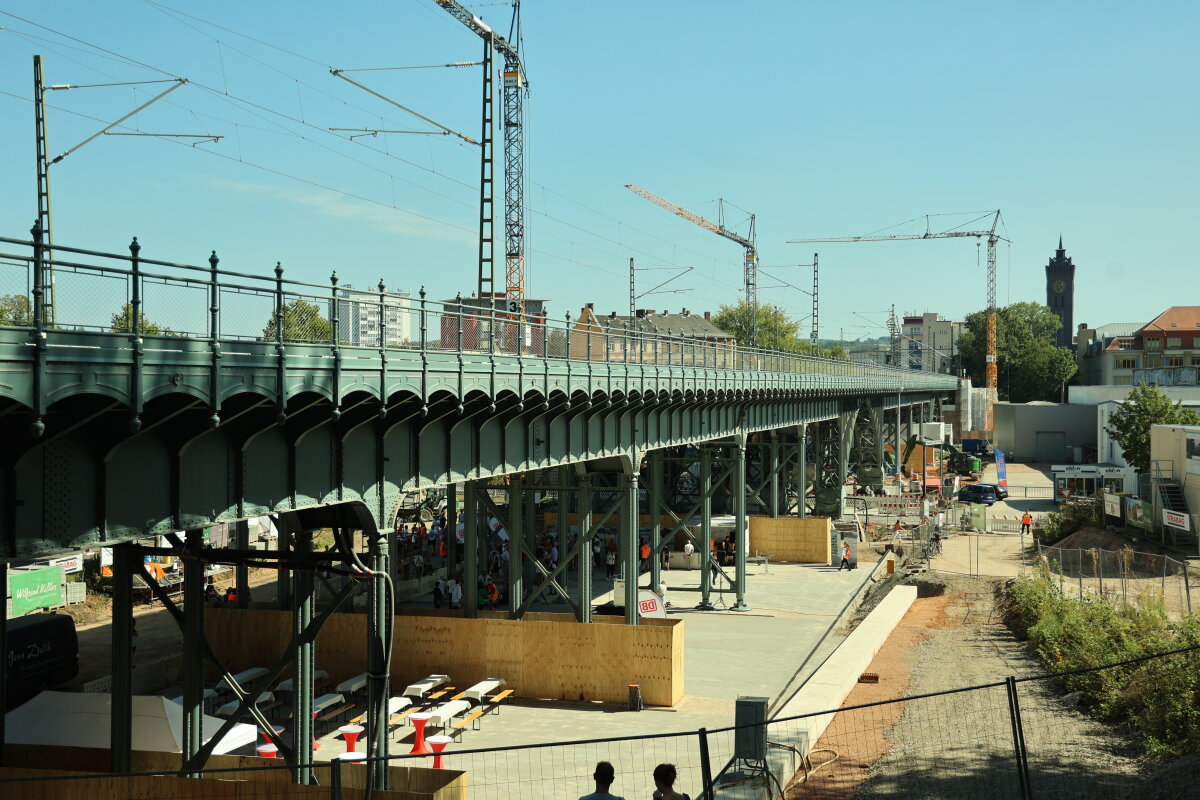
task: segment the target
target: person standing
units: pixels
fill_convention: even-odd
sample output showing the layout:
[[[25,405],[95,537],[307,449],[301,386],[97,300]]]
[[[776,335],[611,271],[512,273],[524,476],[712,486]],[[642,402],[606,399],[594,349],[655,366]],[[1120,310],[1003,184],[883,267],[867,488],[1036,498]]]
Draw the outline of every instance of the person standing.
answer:
[[[850,562],[850,546],[848,541],[842,541],[842,556],[838,571],[840,571],[843,567],[848,570],[852,569]]]
[[[1021,533],[1031,533],[1031,528],[1033,519],[1030,513],[1027,510],[1023,515],[1021,521]]]
[[[609,550],[606,555],[606,559],[605,563],[606,567],[606,579],[612,579],[615,573],[615,571],[617,556],[615,550]]]
[[[605,761],[597,762],[593,776],[595,783],[595,792],[579,797],[579,800],[623,800],[625,799],[611,794],[609,790],[615,779],[615,770],[611,763]]]
[[[688,538],[683,547],[683,553],[685,558],[685,562],[689,568],[692,567],[692,558],[691,558],[695,551],[695,547],[690,538]]]
[[[665,763],[657,765],[653,772],[653,777],[656,789],[653,795],[654,800],[691,800],[687,794],[677,792],[672,788],[677,777],[677,771],[673,764]]]

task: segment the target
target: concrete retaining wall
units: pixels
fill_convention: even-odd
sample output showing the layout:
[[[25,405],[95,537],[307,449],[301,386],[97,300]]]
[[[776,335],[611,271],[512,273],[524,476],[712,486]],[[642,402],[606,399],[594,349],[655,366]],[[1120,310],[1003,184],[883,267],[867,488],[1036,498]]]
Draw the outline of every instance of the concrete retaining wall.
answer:
[[[872,660],[917,597],[917,587],[900,585],[895,587],[863,621],[804,685],[775,715],[778,719],[840,707]],[[802,732],[795,744],[806,754],[825,731],[835,715],[831,713],[801,719],[798,724]]]

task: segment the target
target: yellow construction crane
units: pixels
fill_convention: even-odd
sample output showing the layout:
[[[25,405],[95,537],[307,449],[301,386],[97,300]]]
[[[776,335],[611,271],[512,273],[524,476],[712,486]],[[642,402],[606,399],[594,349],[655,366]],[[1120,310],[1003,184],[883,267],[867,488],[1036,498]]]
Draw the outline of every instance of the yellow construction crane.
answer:
[[[691,212],[634,184],[626,184],[626,188],[664,209],[711,232],[737,243],[744,248],[744,281],[746,300],[749,311],[749,317],[747,331],[748,345],[753,345],[756,339],[758,271],[758,257],[756,245],[755,216],[751,214],[749,220],[749,236],[743,236],[727,228],[724,224],[723,200],[719,206],[719,222],[715,223]]]
[[[1010,241],[995,232],[1001,221],[1001,211],[988,212],[982,219],[991,218],[991,225],[987,230],[965,231],[958,230],[935,232],[930,230],[929,216],[925,216],[926,230],[923,234],[881,235],[796,239],[788,243],[837,243],[874,242],[971,237],[987,240],[986,303],[986,332],[985,387],[994,391],[998,384],[996,302],[997,269],[996,264],[996,246],[999,241]],[[987,429],[992,430],[992,407],[990,401],[985,404]]]

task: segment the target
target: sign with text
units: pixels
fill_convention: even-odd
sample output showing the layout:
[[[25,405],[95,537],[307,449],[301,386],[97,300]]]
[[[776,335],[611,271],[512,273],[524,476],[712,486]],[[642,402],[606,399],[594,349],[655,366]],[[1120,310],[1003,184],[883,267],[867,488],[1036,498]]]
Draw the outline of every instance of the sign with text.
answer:
[[[1121,496],[1106,491],[1103,495],[1103,503],[1104,513],[1109,516],[1117,517],[1121,517]]]
[[[1167,509],[1162,509],[1162,516],[1164,524],[1179,530],[1190,531],[1190,519],[1188,514]]]
[[[638,608],[639,616],[643,618],[666,618],[665,608],[661,597],[652,591],[645,589],[641,589],[638,594]]]
[[[1151,504],[1128,496],[1125,500],[1125,510],[1126,524],[1130,525],[1149,531],[1153,529],[1153,510]]]
[[[40,609],[60,606],[65,603],[63,585],[63,572],[61,567],[54,566],[35,570],[14,572],[9,572],[9,581],[12,598],[12,616],[20,616]]]
[[[83,556],[80,552],[73,555],[50,559],[47,565],[61,567],[65,573],[77,573],[83,571]]]
[[[997,472],[997,483],[1001,486],[1007,487],[1007,478],[1005,452],[997,447],[994,451],[995,457],[995,461]]]

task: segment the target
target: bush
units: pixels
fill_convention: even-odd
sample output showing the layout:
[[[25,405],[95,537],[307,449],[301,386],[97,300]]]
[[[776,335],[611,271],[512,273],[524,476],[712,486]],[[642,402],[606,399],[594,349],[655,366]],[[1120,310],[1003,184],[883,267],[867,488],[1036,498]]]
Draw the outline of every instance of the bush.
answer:
[[[1098,526],[1102,523],[1101,503],[1099,495],[1084,499],[1071,501],[1063,504],[1059,511],[1050,513],[1043,517],[1040,527],[1035,532],[1036,537],[1043,545],[1052,545],[1085,527]]]
[[[1200,619],[1190,618],[1181,625],[1170,624],[1160,597],[1144,596],[1136,606],[1112,606],[1100,600],[1065,598],[1045,568],[1016,579],[1009,585],[1009,624],[1017,634],[1026,637],[1047,666],[1056,673],[1092,668],[1200,644]],[[1085,704],[1097,718],[1112,722],[1132,721],[1144,736],[1149,752],[1159,756],[1174,756],[1200,749],[1200,649],[1122,666],[1063,676],[1060,681],[1066,690],[1084,692]]]

